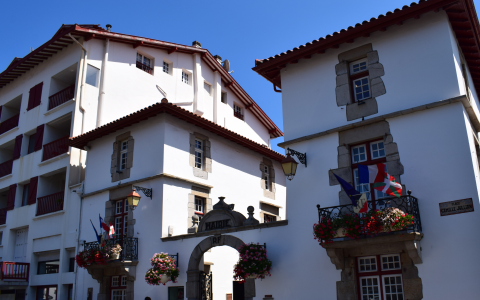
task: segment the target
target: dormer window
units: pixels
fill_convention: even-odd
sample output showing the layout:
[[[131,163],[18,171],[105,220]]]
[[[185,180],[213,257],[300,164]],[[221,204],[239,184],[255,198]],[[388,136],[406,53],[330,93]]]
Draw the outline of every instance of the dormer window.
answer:
[[[189,73],[188,73],[184,71],[182,71],[182,82],[187,83],[185,84],[189,84]]]
[[[169,64],[167,62],[163,61],[163,72],[169,74]]]
[[[244,119],[244,117],[243,112],[241,107],[235,104],[234,105],[234,116],[242,120]]]
[[[352,83],[353,95],[353,102],[360,102],[366,99],[371,98],[371,91],[370,86],[369,75],[367,67],[367,59],[361,59],[350,63],[350,78]]]
[[[137,53],[136,67],[150,74],[153,74],[153,59],[147,57],[139,53]]]

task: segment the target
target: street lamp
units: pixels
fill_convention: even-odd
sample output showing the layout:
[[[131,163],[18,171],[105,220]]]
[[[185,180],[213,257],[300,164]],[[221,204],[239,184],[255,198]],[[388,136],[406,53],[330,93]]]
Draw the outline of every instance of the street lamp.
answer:
[[[301,153],[296,151],[289,148],[287,148],[288,154],[287,152],[287,156],[283,159],[281,163],[284,173],[288,180],[292,180],[296,173],[296,171],[298,163],[290,156],[297,156],[300,162],[301,163],[305,165],[305,167],[307,166],[306,155],[306,153]]]
[[[137,207],[139,202],[141,198],[141,196],[137,193],[135,189],[133,189],[131,193],[128,196],[127,194],[127,198],[128,204],[130,209],[133,210]]]

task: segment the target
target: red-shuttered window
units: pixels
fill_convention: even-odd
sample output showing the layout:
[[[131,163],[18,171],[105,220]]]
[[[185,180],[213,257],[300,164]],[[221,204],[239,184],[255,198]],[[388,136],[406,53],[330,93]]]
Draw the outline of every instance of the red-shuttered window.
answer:
[[[30,89],[29,98],[28,102],[27,111],[28,111],[40,105],[41,101],[41,97],[43,85],[43,82],[40,83]]]
[[[110,288],[111,286],[111,300],[126,300],[126,296],[127,278],[126,276],[112,276],[111,283]]]
[[[35,134],[35,138],[34,151],[37,151],[42,149],[43,145],[43,139],[45,124],[44,124],[37,126],[37,130]]]
[[[7,202],[7,209],[9,210],[14,210],[15,200],[17,185],[15,184],[12,185],[10,185],[9,190]]]
[[[36,202],[37,191],[38,181],[38,176],[30,179],[28,195],[28,204],[35,204]]]
[[[127,200],[119,200],[115,202],[115,213],[114,218],[115,223],[114,225],[116,237],[120,237],[127,234],[128,220],[128,204]]]

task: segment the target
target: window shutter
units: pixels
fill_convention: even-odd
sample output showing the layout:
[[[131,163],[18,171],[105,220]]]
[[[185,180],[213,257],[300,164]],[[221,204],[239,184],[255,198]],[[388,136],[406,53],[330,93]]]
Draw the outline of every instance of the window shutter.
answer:
[[[36,199],[38,182],[38,176],[30,179],[29,189],[28,200],[28,204],[34,204],[36,203]]]
[[[128,142],[127,155],[127,161],[126,168],[128,169],[133,167],[133,158],[134,144],[134,140],[133,138],[129,138]]]
[[[37,126],[37,130],[35,136],[35,142],[34,151],[37,151],[42,149],[43,143],[43,137],[45,124],[44,124]]]
[[[17,185],[15,184],[11,185],[10,184],[9,190],[7,202],[7,210],[13,210],[14,208],[15,200]]]
[[[112,175],[116,173],[117,169],[118,155],[118,148],[119,150],[118,142],[114,142],[113,145],[113,152],[111,160],[111,173]]]
[[[23,135],[20,135],[16,137],[15,142],[14,148],[13,157],[14,160],[20,158],[21,154],[21,150]]]
[[[43,82],[42,82],[36,86],[35,97],[34,107],[39,106],[41,102],[41,98],[43,86]]]
[[[31,110],[34,106],[36,86],[35,86],[31,88],[29,92],[29,98],[28,102],[27,111]]]
[[[4,106],[0,106],[0,117],[1,119],[1,115],[3,107]]]

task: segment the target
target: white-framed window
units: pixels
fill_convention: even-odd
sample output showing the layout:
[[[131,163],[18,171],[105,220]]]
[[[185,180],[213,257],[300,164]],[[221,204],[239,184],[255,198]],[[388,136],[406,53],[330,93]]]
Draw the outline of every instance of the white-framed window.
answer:
[[[151,68],[152,67],[152,63],[151,59],[139,53],[137,53],[137,62],[139,62],[143,64],[143,65]]]
[[[122,233],[126,235],[127,234],[128,222],[128,215],[125,215],[124,218],[123,225],[124,233]]]
[[[124,217],[122,216],[115,218],[115,234],[118,235],[122,235],[123,233],[123,221]]]
[[[395,255],[382,255],[380,256],[381,262],[381,269],[382,271],[391,270],[397,270],[401,269],[400,258],[401,257],[397,254],[393,254]]]
[[[355,146],[351,148],[352,156],[352,162],[353,164],[361,162],[367,161],[366,147],[364,144],[362,145]]]
[[[190,84],[189,77],[190,74],[183,70],[182,71],[182,82],[187,83],[185,84]]]
[[[203,141],[198,139],[195,139],[195,167],[201,169],[202,169],[203,165]]]
[[[112,290],[112,300],[126,300],[126,290],[124,289],[119,289],[115,290]]]
[[[372,160],[385,157],[385,149],[384,142],[382,141],[378,141],[376,142],[372,142],[370,143]]]
[[[116,214],[120,214],[124,212],[123,207],[123,201],[117,201],[116,204]]]
[[[127,276],[122,276],[121,282],[121,286],[127,286]]]
[[[125,207],[124,212],[127,213],[128,211],[128,200],[125,200],[124,203],[124,209]]]
[[[212,85],[205,81],[204,83],[204,87],[205,91],[209,94],[207,95],[212,95]]]
[[[365,58],[350,63],[350,73],[351,75],[367,71],[367,59]]]
[[[128,143],[127,139],[126,141],[122,141],[120,147],[120,170],[124,170],[126,169],[127,161]]]
[[[205,198],[200,197],[196,196],[195,197],[195,212],[204,213],[205,213]]]
[[[270,182],[269,171],[269,167],[265,165],[264,164],[263,177],[265,184],[265,188],[266,190],[270,190]]]
[[[398,275],[386,275],[382,276],[384,297],[385,300],[404,300],[403,287],[402,277],[399,273]]]
[[[369,256],[365,257],[359,257],[358,260],[358,272],[362,273],[365,272],[372,272],[377,271],[377,265],[376,256]]]
[[[361,300],[380,300],[380,290],[379,277],[377,276],[370,276],[366,277],[360,277],[359,280],[360,280],[360,284]]]
[[[169,74],[169,72],[170,66],[168,62],[164,61],[163,62],[163,72]]]
[[[242,107],[236,104],[234,104],[234,116],[242,120],[244,119],[243,111]]]
[[[368,76],[355,79],[353,81],[353,85],[354,91],[355,101],[361,101],[370,98],[370,92],[369,77]]]
[[[354,181],[355,189],[360,193],[366,193],[367,199],[367,200],[371,200],[370,193],[370,184],[368,183],[362,183],[364,184],[359,183],[359,174],[358,169],[354,169],[353,174],[354,172]]]
[[[112,285],[110,286],[114,287],[118,287],[119,285],[119,276],[112,276]]]

